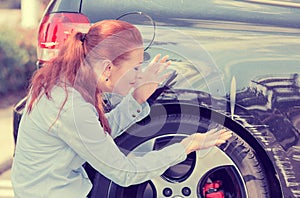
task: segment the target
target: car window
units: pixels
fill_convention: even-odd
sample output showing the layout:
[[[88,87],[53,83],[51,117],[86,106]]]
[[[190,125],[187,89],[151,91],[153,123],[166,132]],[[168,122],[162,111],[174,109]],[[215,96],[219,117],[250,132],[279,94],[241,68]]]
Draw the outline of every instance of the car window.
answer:
[[[81,0],[72,0],[72,3],[69,2],[71,1],[58,0],[53,0],[49,6],[48,12],[80,12],[80,5]]]

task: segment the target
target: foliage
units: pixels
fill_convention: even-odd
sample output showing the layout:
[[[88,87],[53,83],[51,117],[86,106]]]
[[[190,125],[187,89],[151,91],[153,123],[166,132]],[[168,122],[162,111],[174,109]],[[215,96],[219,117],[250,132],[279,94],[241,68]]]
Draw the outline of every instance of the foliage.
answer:
[[[20,9],[21,5],[21,0],[0,0],[0,8],[3,9]]]
[[[23,91],[27,89],[29,80],[36,67],[35,65],[36,57],[36,52],[35,45],[33,41],[35,38],[33,35],[32,30],[23,30],[19,28],[13,29],[1,29],[0,34],[0,96],[11,94],[16,92]]]

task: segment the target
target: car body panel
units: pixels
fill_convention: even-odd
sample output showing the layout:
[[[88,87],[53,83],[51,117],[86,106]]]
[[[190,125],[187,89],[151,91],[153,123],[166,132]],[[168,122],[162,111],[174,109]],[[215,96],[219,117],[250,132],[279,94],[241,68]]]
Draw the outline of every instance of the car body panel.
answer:
[[[92,22],[98,21],[100,19],[107,19],[116,18],[129,11],[139,11],[151,14],[154,20],[163,25],[164,23],[171,24],[178,27],[180,21],[184,24],[182,20],[183,18],[190,19],[200,19],[213,21],[244,22],[264,25],[269,24],[269,25],[289,27],[299,28],[300,26],[297,16],[299,17],[300,11],[299,9],[300,3],[294,0],[295,5],[285,6],[278,4],[283,1],[265,1],[261,0],[260,3],[249,0],[240,1],[228,0],[203,0],[196,2],[192,0],[165,0],[161,1],[145,0],[134,0],[128,1],[106,0],[98,1],[88,0],[84,0],[82,6],[82,12],[88,16]],[[185,26],[191,22],[185,21]],[[270,3],[268,4],[260,4],[263,2]]]

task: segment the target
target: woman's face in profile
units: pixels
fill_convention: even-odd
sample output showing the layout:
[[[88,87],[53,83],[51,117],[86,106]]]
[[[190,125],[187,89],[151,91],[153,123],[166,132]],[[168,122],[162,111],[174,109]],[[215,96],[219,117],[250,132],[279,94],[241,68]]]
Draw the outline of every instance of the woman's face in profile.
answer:
[[[122,95],[127,95],[131,89],[135,86],[136,80],[137,79],[141,69],[141,65],[143,61],[144,56],[144,52],[142,48],[138,48],[138,49],[133,50],[129,55],[127,60],[122,61],[118,66],[113,66],[111,69],[111,74],[109,78],[111,85],[112,88],[111,92],[116,93]]]

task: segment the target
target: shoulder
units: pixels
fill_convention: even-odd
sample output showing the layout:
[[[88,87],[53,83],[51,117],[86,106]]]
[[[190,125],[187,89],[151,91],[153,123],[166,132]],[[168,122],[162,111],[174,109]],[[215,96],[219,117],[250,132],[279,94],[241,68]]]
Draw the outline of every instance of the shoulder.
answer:
[[[75,115],[80,116],[78,115],[97,114],[96,108],[92,104],[88,102],[82,97],[81,93],[74,88],[72,87],[66,87],[66,88],[59,86],[55,86],[57,87],[54,87],[51,93],[52,100],[56,102],[58,104],[63,105],[63,112],[70,112]]]

